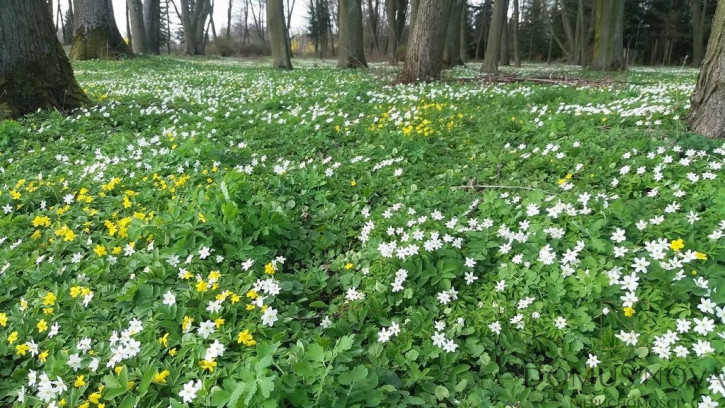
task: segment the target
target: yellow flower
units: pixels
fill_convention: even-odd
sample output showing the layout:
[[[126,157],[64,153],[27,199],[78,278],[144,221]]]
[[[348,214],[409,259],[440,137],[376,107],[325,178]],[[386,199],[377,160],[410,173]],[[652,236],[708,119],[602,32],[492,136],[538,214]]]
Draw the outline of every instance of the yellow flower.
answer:
[[[695,255],[696,259],[701,260],[707,260],[707,255],[703,253],[699,252],[695,252]]]
[[[70,294],[72,298],[75,298],[79,296],[81,292],[81,286],[74,286],[70,288]]]
[[[354,264],[350,263],[348,263],[343,267],[347,270],[353,269],[354,268]]]
[[[173,357],[177,354],[177,349],[175,348],[173,348],[169,350],[169,354],[172,358]]]
[[[65,399],[66,398],[64,398],[60,400],[58,404],[59,407],[63,407],[67,405],[67,403]]]
[[[255,309],[255,305],[251,304],[247,304],[246,306],[246,310],[251,311],[249,310],[253,310]]]
[[[159,337],[158,342],[164,346],[164,347],[168,347],[168,339],[169,333],[165,333],[162,337]]]
[[[0,326],[6,327],[8,319],[6,314],[4,313],[0,313]]]
[[[27,309],[28,305],[27,301],[25,299],[21,297],[20,302],[20,310],[25,311],[23,310]]]
[[[352,180],[350,184],[351,184],[352,187],[355,187],[357,183],[356,182],[355,180]]]
[[[216,328],[218,328],[222,326],[225,322],[225,320],[224,319],[220,317],[215,320],[215,324]]]
[[[86,383],[84,380],[84,375],[78,375],[74,383],[74,387],[78,388],[82,387],[87,384]]]
[[[271,263],[266,264],[264,268],[266,273],[271,275],[274,274],[276,269],[273,263],[269,262]]]
[[[91,403],[98,405],[101,396],[101,392],[99,391],[90,394],[88,398]]]
[[[102,257],[106,255],[107,255],[107,251],[104,245],[96,245],[93,251],[95,252],[97,256]]]
[[[256,342],[253,338],[253,336],[249,333],[248,329],[243,330],[245,331],[239,333],[238,336],[238,343],[243,344],[247,346],[253,346],[257,343]]]
[[[679,239],[677,240],[673,240],[670,244],[670,248],[674,251],[676,252],[680,250],[684,247],[684,244],[683,239]]]
[[[625,307],[623,310],[626,317],[631,317],[637,312],[631,307]]]
[[[47,306],[52,306],[54,305],[57,298],[56,297],[54,293],[50,292],[48,292],[43,298],[43,304]]]
[[[44,226],[49,228],[51,224],[50,219],[48,216],[37,216],[33,219],[32,223],[34,227]]]
[[[121,371],[122,371],[124,366],[121,365],[119,366],[114,367],[114,370],[115,374],[119,375]]]
[[[11,344],[15,342],[18,338],[18,333],[17,331],[13,331],[13,332],[9,334],[7,338],[8,344]]]
[[[237,294],[233,294],[231,297],[231,303],[234,304],[240,301],[241,298],[242,297]]]
[[[18,344],[16,347],[16,354],[19,356],[23,356],[28,352],[29,348],[30,347],[26,344]]]
[[[46,321],[43,319],[42,319],[36,324],[39,333],[41,333],[47,330],[48,326]]]
[[[38,359],[42,362],[46,362],[49,353],[48,350],[45,350],[38,355]]]
[[[31,236],[32,239],[37,239],[41,237],[41,235],[40,230],[35,230],[33,234]]]
[[[202,279],[201,279],[197,282],[196,287],[197,292],[206,292],[208,288],[207,283]]]
[[[99,403],[97,406],[97,408],[105,408],[105,403]]]
[[[200,361],[200,365],[202,369],[209,370],[207,371],[213,372],[215,367],[217,366],[217,362],[213,359],[211,361],[203,360]]]
[[[251,299],[255,299],[259,296],[258,295],[253,289],[251,289],[246,293],[246,297],[250,298]]]
[[[194,320],[194,319],[188,316],[185,316],[183,321],[182,324],[182,330],[187,331],[190,327]]]
[[[79,408],[90,408],[90,402],[87,401],[82,404],[77,407]]]
[[[206,223],[207,221],[204,215],[205,214],[199,213],[198,216],[199,220],[203,223]]]
[[[55,308],[43,308],[42,310],[44,314],[49,315],[53,315],[54,309]]]
[[[161,372],[154,375],[154,377],[152,381],[157,384],[166,384],[166,378],[170,375],[170,371],[169,370],[165,370]]]

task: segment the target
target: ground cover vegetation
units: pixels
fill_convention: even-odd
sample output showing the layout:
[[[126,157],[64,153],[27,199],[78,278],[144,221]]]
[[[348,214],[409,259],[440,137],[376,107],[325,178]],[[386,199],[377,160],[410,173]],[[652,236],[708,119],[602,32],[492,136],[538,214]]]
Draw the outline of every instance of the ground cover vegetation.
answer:
[[[445,72],[443,82],[391,86],[399,69],[372,64],[370,71],[339,71],[320,63],[295,62],[297,71],[278,71],[224,60],[140,59],[131,61],[74,63],[76,79],[96,105],[72,113],[42,112],[0,124],[0,405],[89,407],[244,406],[478,406],[567,407],[629,399],[647,402],[675,401],[682,406],[714,407],[725,400],[724,343],[725,186],[722,175],[725,145],[688,133],[684,120],[698,71],[687,69],[636,69],[592,82],[578,68],[554,69],[532,64],[516,70],[519,75],[579,77],[583,80],[554,84],[525,82],[481,84],[475,64]]]

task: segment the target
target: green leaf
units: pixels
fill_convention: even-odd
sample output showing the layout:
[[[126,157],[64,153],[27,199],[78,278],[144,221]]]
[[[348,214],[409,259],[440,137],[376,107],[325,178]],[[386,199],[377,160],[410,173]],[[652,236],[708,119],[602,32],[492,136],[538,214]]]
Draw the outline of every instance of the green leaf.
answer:
[[[443,399],[448,397],[449,395],[449,391],[446,387],[439,385],[440,386],[436,386],[435,391],[436,398],[439,400],[443,400]]]

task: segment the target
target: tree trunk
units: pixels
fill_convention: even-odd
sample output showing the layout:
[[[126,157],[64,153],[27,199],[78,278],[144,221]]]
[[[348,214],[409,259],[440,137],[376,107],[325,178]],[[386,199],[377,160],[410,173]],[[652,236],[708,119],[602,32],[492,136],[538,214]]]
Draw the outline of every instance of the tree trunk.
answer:
[[[285,23],[285,17],[283,7],[283,0],[266,0],[267,22],[274,68],[292,69],[290,50],[288,44]]]
[[[448,68],[459,65],[463,65],[460,52],[461,44],[460,46],[461,14],[464,9],[464,0],[452,0],[451,3],[447,27],[447,31],[444,49],[443,60],[443,67]]]
[[[210,13],[210,0],[198,0],[191,2],[188,0],[180,0],[181,12],[181,17],[184,34],[185,48],[185,52],[190,55],[204,55],[204,46],[203,35],[207,17]]]
[[[695,67],[699,67],[702,63],[704,51],[704,46],[703,42],[704,36],[705,7],[708,1],[698,0],[690,0],[691,17],[691,21],[693,36],[693,44],[692,65]]]
[[[402,34],[402,26],[404,26],[405,20],[405,14],[407,6],[407,2],[404,0],[386,0],[385,5],[387,24],[387,35],[388,39],[387,44],[387,48],[388,60],[390,65],[398,65],[398,50]],[[400,20],[401,14],[403,18],[402,25]]]
[[[70,55],[73,60],[103,59],[107,60],[114,59],[121,55],[133,55],[132,51],[123,39],[116,25],[112,5],[112,0],[75,0],[74,7],[74,30],[73,41]]]
[[[468,7],[467,0],[463,0],[463,5],[462,10],[460,15],[459,28],[459,53],[461,61],[464,65],[468,58],[468,50],[469,46],[468,33]]]
[[[364,52],[362,15],[362,7],[361,0],[339,0],[339,45],[338,62],[337,66],[340,68],[359,68],[363,67],[367,68]]]
[[[690,129],[695,132],[711,138],[725,138],[725,2],[719,1],[713,18],[710,36],[695,90],[690,100],[692,108],[688,118]]]
[[[233,4],[233,0],[229,0],[227,12],[227,23],[226,32],[225,36],[228,41],[231,40],[231,28],[232,18]]]
[[[514,67],[521,67],[521,62],[519,44],[519,0],[513,0],[514,4],[514,10],[512,18],[512,35],[513,49]]]
[[[494,5],[492,19],[487,41],[483,62],[481,66],[481,72],[486,73],[494,74],[498,73],[498,65],[502,33],[506,18],[506,12],[508,8],[508,0],[495,0]]]
[[[0,88],[0,121],[30,113],[40,109],[57,109],[67,111],[80,107],[89,101],[75,80],[71,66],[65,53],[55,34],[51,15],[48,11],[47,4],[42,0],[3,0],[3,11],[0,15]]]
[[[508,34],[509,28],[508,20],[504,20],[504,25],[502,30],[500,55],[499,64],[503,66],[507,66],[510,65],[509,48],[509,38]]]
[[[141,0],[127,0],[127,5],[129,12],[130,18],[129,20],[131,32],[134,40],[132,45],[134,53],[141,54],[148,53],[148,48],[146,36],[146,32],[144,24],[143,5]]]
[[[437,78],[441,73],[444,47],[446,38],[448,15],[450,11],[450,0],[420,0],[418,5],[413,32],[408,42],[405,65],[399,79],[404,82],[426,81]]]
[[[144,18],[144,22],[148,52],[156,55],[160,54],[161,38],[161,17],[160,0],[145,0],[143,12]]]
[[[595,26],[595,38],[594,55],[590,69],[597,70],[625,69],[625,65],[623,49],[623,38],[624,0],[597,0],[596,6],[597,14]]]
[[[410,39],[412,38],[417,18],[418,11],[419,5],[421,0],[410,0],[411,8],[410,21],[408,33],[408,39],[407,43],[410,44]],[[406,52],[407,54],[407,49]]]

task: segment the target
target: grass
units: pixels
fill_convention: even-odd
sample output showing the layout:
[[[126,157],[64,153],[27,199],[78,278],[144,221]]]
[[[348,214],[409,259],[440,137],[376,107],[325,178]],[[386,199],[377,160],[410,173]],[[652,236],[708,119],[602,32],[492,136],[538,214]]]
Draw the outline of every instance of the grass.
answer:
[[[77,80],[97,105],[68,116],[46,112],[0,125],[0,399],[1,405],[90,407],[105,406],[481,406],[562,407],[617,403],[705,405],[723,399],[723,318],[725,187],[722,182],[723,144],[690,134],[684,122],[697,71],[686,69],[633,69],[604,84],[481,84],[475,64],[447,72],[442,83],[391,86],[397,69],[380,64],[367,71],[341,71],[324,61],[296,61],[297,70],[284,72],[228,59],[187,59],[163,57],[114,62],[75,63]],[[529,65],[504,72],[535,76],[599,78],[575,68]]]

